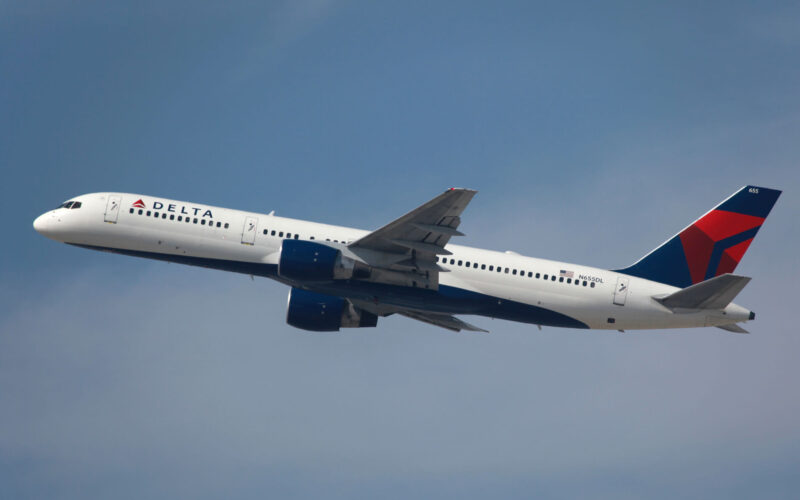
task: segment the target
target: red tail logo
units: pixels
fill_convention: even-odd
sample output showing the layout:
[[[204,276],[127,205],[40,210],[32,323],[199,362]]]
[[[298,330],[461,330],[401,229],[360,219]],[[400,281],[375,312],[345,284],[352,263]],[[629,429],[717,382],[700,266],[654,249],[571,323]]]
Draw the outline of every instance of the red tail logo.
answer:
[[[141,200],[143,199],[140,199],[138,200],[132,204],[132,207],[139,208],[146,208],[144,202]]]
[[[679,235],[684,251],[693,284],[721,274],[733,272],[753,239],[758,229],[764,222],[765,218],[720,210],[714,210],[693,224]]]

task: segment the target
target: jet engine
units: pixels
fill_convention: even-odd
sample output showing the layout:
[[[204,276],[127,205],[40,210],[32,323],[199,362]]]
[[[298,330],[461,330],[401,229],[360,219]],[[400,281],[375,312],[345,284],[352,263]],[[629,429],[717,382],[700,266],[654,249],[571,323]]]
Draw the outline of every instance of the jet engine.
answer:
[[[311,282],[322,282],[337,279],[350,279],[353,275],[355,261],[342,255],[341,251],[331,246],[312,241],[287,239],[282,242],[278,268],[278,275],[291,280]]]
[[[326,295],[297,288],[292,288],[289,293],[287,313],[287,324],[304,330],[315,331],[337,331],[341,328],[375,327],[378,319],[376,315],[354,306],[349,300],[339,297]]]

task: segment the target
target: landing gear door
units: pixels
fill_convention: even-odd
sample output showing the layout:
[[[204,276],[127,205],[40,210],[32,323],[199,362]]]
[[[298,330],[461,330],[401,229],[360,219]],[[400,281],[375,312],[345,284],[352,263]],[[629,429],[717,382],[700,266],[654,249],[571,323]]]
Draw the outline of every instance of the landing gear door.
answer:
[[[120,208],[121,198],[120,196],[115,196],[111,195],[113,196],[109,196],[105,212],[104,219],[105,222],[116,223],[118,218]]]
[[[243,229],[241,244],[254,245],[257,227],[257,219],[252,217],[246,217]]]
[[[624,306],[626,301],[627,293],[628,295],[629,278],[625,277],[619,277],[617,281],[616,287],[614,295],[613,302],[615,305]]]

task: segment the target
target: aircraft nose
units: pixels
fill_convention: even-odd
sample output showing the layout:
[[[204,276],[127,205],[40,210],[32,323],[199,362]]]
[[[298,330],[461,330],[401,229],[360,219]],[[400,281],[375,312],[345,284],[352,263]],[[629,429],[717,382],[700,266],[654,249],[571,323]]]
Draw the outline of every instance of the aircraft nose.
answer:
[[[41,234],[43,234],[46,229],[46,215],[48,214],[43,214],[38,217],[34,220],[33,225],[34,229]]]
[[[33,225],[34,229],[40,234],[49,238],[55,239],[57,235],[56,229],[58,229],[57,221],[54,217],[53,214],[48,212],[39,216],[34,220]]]

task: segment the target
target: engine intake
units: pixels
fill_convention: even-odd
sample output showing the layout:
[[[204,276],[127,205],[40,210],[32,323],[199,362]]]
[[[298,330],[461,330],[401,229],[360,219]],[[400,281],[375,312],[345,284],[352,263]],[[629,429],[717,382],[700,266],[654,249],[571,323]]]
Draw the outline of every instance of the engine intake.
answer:
[[[287,324],[304,330],[315,331],[337,331],[341,328],[375,327],[377,323],[377,316],[369,312],[354,306],[349,300],[338,297],[318,293],[293,287],[290,291],[289,295],[287,313]]]

